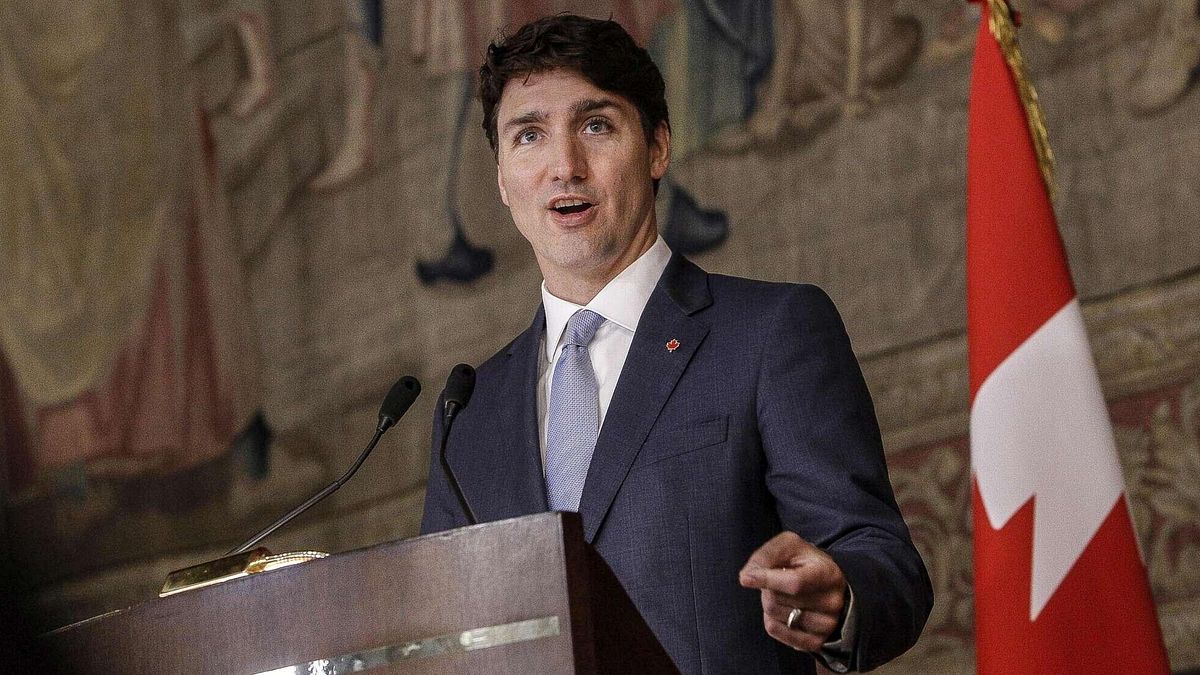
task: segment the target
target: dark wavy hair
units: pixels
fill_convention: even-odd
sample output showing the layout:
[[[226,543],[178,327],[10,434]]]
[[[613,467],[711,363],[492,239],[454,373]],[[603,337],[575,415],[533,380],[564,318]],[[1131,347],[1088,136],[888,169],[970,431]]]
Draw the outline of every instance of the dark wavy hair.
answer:
[[[646,50],[639,46],[620,24],[610,20],[600,20],[566,14],[557,14],[539,19],[523,26],[513,34],[489,45],[485,61],[479,72],[479,95],[484,113],[483,128],[494,152],[498,155],[497,109],[506,83],[511,79],[560,68],[575,70],[601,90],[625,97],[636,107],[648,144],[653,143],[655,130],[660,122],[669,124],[664,82],[659,70]]]

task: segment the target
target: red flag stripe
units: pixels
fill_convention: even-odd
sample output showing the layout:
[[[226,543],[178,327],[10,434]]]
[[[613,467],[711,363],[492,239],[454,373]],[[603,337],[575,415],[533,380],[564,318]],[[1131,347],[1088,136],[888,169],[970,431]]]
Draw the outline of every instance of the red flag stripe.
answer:
[[[1066,264],[1066,256],[1029,132],[1024,110],[1012,74],[998,43],[987,28],[988,2],[982,2],[983,14],[977,40],[968,116],[967,215],[968,298],[966,323],[972,340],[969,361],[971,400],[981,384],[1008,355],[1076,295]]]

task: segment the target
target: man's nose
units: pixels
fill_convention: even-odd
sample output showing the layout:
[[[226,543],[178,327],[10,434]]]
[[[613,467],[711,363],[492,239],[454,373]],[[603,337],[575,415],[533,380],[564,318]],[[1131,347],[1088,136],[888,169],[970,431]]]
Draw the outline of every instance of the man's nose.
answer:
[[[587,178],[587,163],[586,150],[580,140],[572,135],[560,135],[554,146],[552,165],[553,180],[568,183]]]

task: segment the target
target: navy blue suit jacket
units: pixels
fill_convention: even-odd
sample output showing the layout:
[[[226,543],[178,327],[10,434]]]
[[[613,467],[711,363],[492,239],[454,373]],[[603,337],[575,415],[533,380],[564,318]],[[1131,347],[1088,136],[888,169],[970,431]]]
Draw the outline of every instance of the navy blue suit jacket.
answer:
[[[813,658],[774,641],[763,629],[759,592],[739,587],[738,572],[755,549],[784,529],[790,530],[829,553],[840,566],[855,594],[858,632],[852,667],[867,670],[903,652],[916,641],[933,603],[929,579],[893,498],[872,403],[837,310],[825,293],[815,286],[763,282],[706,273],[679,255],[673,256],[644,310],[604,421],[579,505],[586,538],[608,563],[661,643],[683,673],[812,673]],[[455,422],[448,444],[448,461],[481,523],[548,510],[540,453],[536,406],[539,347],[545,328],[541,309],[529,328],[478,369],[474,396]],[[436,457],[442,422],[436,417],[422,533],[436,532],[468,524]]]

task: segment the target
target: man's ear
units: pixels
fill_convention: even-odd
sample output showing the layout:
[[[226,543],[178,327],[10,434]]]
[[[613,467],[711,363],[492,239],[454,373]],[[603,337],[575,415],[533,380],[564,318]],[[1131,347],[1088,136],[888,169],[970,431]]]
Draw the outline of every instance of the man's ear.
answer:
[[[504,178],[499,164],[497,162],[497,182],[502,202],[506,206],[510,206],[507,196]]]
[[[666,173],[670,163],[671,151],[671,135],[669,127],[666,121],[660,121],[654,130],[653,141],[650,145],[650,171],[652,179],[661,179]]]

